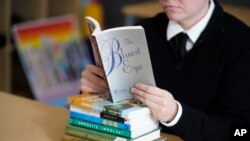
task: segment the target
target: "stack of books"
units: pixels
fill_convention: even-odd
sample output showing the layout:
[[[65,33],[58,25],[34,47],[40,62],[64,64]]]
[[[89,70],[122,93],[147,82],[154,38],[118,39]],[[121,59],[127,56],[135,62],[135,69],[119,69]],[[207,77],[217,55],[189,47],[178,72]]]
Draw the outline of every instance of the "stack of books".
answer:
[[[119,27],[102,31],[98,21],[90,17],[85,17],[88,26],[92,48],[96,66],[104,70],[105,74],[105,80],[107,80],[110,94],[96,94],[86,93],[68,97],[67,102],[70,106],[70,117],[65,129],[66,136],[65,136],[64,141],[80,141],[84,140],[105,141],[159,141],[164,140],[160,135],[159,122],[155,119],[153,117],[148,107],[140,105],[134,98],[131,92],[131,88],[138,82],[144,83],[155,87],[155,82],[147,44],[146,37],[144,30],[141,26]],[[70,139],[70,137],[77,137],[77,139]]]
[[[65,132],[64,141],[74,140],[75,141],[93,140],[94,141],[160,141],[164,140],[160,135],[159,122],[152,116],[148,107],[143,106],[139,104],[134,100],[125,101],[116,103],[112,103],[107,95],[85,93],[80,95],[72,96],[68,97],[67,102],[70,107],[70,116],[68,123],[65,128]]]

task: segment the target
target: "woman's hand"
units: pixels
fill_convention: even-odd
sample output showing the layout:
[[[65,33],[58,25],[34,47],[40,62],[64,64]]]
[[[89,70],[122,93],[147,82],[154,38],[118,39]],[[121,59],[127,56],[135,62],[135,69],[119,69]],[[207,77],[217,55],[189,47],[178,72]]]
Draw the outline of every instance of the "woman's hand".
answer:
[[[82,92],[99,93],[103,93],[108,92],[108,85],[106,80],[105,79],[105,75],[104,70],[101,69],[96,66],[92,65],[88,65],[84,71],[82,73],[81,84],[81,88]]]
[[[174,98],[171,93],[165,90],[161,89],[157,87],[152,86],[140,83],[137,83],[131,90],[135,97],[137,99],[141,102],[149,107],[154,117],[158,120],[164,122],[168,122],[172,121],[175,117],[177,113],[178,109],[178,106]]]

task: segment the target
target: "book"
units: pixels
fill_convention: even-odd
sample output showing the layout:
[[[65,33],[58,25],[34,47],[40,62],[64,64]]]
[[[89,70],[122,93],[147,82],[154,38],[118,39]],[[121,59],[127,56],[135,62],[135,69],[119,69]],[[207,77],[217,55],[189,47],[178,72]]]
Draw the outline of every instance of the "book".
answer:
[[[36,100],[53,105],[66,107],[67,105],[66,101],[67,97],[78,92],[80,86],[79,82],[81,77],[81,73],[84,68],[90,63],[92,63],[89,53],[85,44],[81,41],[81,37],[79,31],[76,17],[72,15],[65,15],[57,17],[49,18],[16,24],[14,25],[12,30],[15,43],[18,53],[28,81],[33,94]]]
[[[81,113],[97,117],[100,117],[105,119],[112,120],[116,122],[124,123],[128,121],[130,119],[121,118],[123,117],[116,116],[103,112],[92,110],[86,110],[85,108],[77,107],[73,105],[68,106],[70,107],[70,111],[77,112],[77,113]]]
[[[87,121],[99,124],[101,124],[117,128],[125,130],[131,130],[131,129],[130,125],[119,122],[114,121],[105,119],[103,118],[101,118],[89,115],[86,114],[73,112],[71,110],[70,115],[71,116],[69,117],[74,118]]]
[[[123,130],[109,126],[98,124],[91,122],[86,121],[73,118],[69,118],[69,124],[76,126],[87,128],[89,129],[98,131],[107,133],[112,134],[119,136],[121,136],[127,138],[131,138],[133,139],[141,136],[152,131],[157,129],[158,127],[158,125],[151,126],[147,126],[147,124],[142,128],[135,130],[131,131],[125,130]]]
[[[148,107],[138,104],[137,101],[133,100],[127,101],[123,101],[118,103],[114,103],[107,99],[106,98],[106,97],[100,94],[84,93],[79,95],[69,96],[67,99],[67,103],[74,106],[83,108],[87,110],[92,110],[100,112],[104,111],[108,113],[114,113],[118,116],[127,119],[131,119],[139,116],[146,115],[150,114],[150,111]],[[125,106],[128,107],[124,109],[121,107]],[[116,108],[119,107],[121,108]]]
[[[134,139],[131,139],[123,137],[110,134],[93,130],[88,129],[80,127],[75,126],[68,124],[65,128],[65,133],[68,135],[79,137],[85,139],[87,139],[95,141],[150,141],[148,140],[152,141],[157,140],[162,137],[160,137],[160,128],[157,128],[157,129],[150,132],[144,135]]]
[[[159,125],[159,123],[156,119],[155,120],[151,114],[146,115],[138,116],[135,118],[131,119],[127,119],[121,118],[124,120],[122,121],[115,119],[117,118],[113,119],[113,115],[109,115],[106,117],[107,116],[102,116],[103,113],[92,111],[90,111],[73,106],[70,106],[70,117],[76,118],[79,119],[86,120],[91,122],[95,122],[95,123],[107,125],[126,130],[130,130],[130,131],[141,128],[141,127],[145,126],[145,123],[154,125],[155,124]],[[122,117],[117,117],[117,116],[115,117],[120,118]],[[112,117],[110,118],[109,116],[110,116]]]
[[[85,138],[81,138],[76,136],[65,134],[64,134],[61,140],[62,141],[89,141],[89,140]]]
[[[100,112],[100,117],[102,117],[102,118],[111,120],[123,123],[127,122],[126,121],[126,119],[119,116],[108,114],[110,113]]]
[[[127,124],[119,122],[113,121],[114,120],[109,120],[99,117],[89,115],[81,113],[74,112],[70,111],[70,117],[91,122],[95,123],[109,126],[117,128],[124,130],[132,131],[135,130],[142,128],[146,125],[144,124],[147,123],[147,126],[150,126],[154,127],[155,125],[159,125],[159,123],[157,121],[152,119],[151,117],[147,119],[146,118],[140,122],[132,124]]]
[[[131,94],[130,90],[137,82],[141,82],[146,84],[155,86],[155,82],[152,67],[147,44],[145,33],[143,27],[139,26],[129,26],[113,28],[102,31],[100,26],[98,22],[94,19],[90,17],[85,17],[88,27],[89,25],[90,36],[92,47],[93,53],[94,51],[94,56],[97,66],[104,69],[110,92],[111,96],[113,102],[117,102],[126,100],[133,99],[133,95]]]

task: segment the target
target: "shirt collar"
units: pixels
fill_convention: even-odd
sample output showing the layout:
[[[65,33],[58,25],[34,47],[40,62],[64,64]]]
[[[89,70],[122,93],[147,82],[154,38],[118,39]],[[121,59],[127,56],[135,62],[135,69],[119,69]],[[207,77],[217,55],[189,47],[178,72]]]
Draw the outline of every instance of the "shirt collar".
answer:
[[[187,33],[187,34],[192,42],[195,43],[198,39],[201,33],[205,28],[209,21],[209,20],[211,17],[215,7],[213,0],[210,0],[210,4],[209,9],[206,15],[197,23],[194,26],[187,30],[185,30],[175,21],[170,20],[168,24],[167,31],[167,39],[168,41],[173,37],[179,33],[182,32]]]

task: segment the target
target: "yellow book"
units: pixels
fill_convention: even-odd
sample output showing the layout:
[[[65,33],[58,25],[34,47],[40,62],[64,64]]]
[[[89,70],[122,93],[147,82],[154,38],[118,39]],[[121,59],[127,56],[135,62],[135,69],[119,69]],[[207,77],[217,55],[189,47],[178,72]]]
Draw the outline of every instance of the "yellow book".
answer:
[[[143,105],[138,104],[136,100],[129,100],[115,103],[111,102],[110,98],[105,94],[97,94],[86,93],[82,94],[74,96],[69,96],[67,100],[67,103],[70,105],[85,109],[91,111],[103,112],[108,113],[108,114],[118,116],[127,119],[131,119],[137,117],[141,115],[146,115],[150,114],[150,112],[149,108]]]
[[[83,108],[87,110],[92,110],[103,111],[103,108],[100,109],[98,105],[94,105],[98,103],[105,104],[105,105],[108,104],[112,104],[112,102],[110,101],[108,96],[104,94],[96,94],[84,93],[82,94],[73,96],[69,96],[67,99],[67,103],[70,105],[71,105]]]

